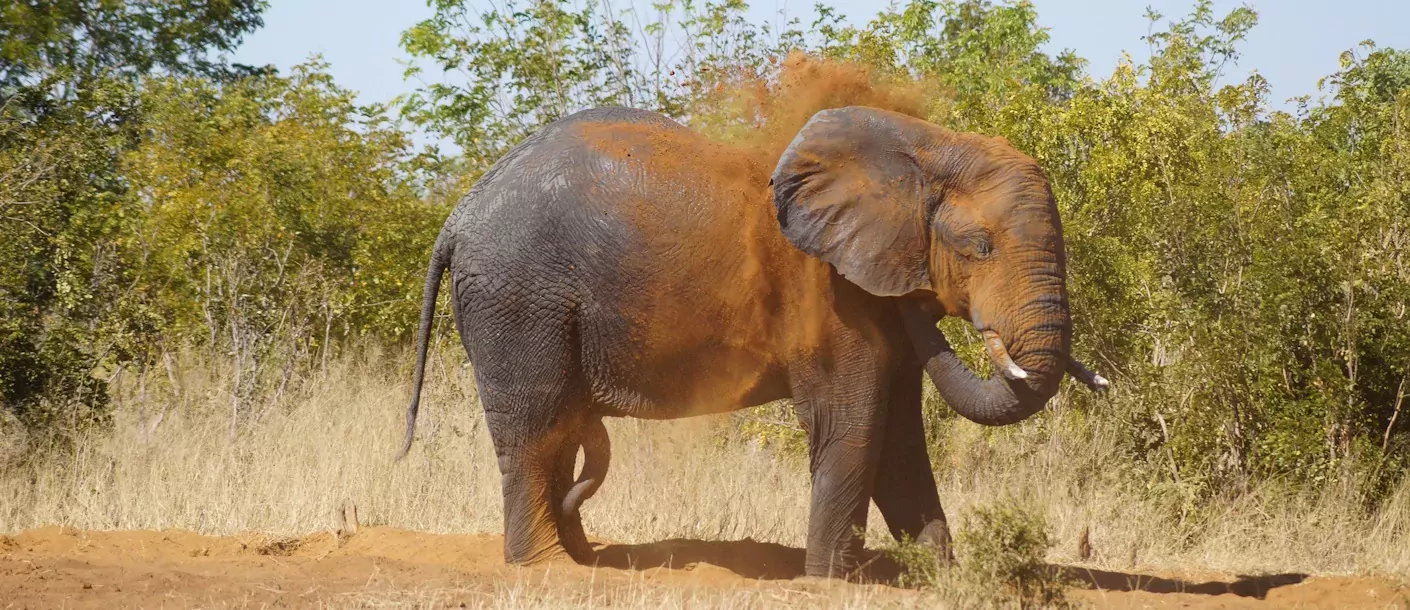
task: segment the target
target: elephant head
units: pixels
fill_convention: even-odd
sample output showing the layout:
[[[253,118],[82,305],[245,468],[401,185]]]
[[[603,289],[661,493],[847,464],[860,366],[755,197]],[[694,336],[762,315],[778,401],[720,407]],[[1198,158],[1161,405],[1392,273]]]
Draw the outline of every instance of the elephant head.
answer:
[[[799,249],[834,266],[842,276],[878,297],[903,297],[900,308],[912,341],[943,398],[959,414],[980,424],[1001,425],[1019,421],[1042,409],[1067,371],[1098,390],[1107,384],[1070,356],[1071,326],[1066,285],[1066,263],[1061,223],[1049,183],[1038,164],[1003,140],[953,132],[912,117],[862,106],[819,111],[802,129],[782,155],[773,174],[774,200],[783,235]],[[941,314],[966,318],[978,329],[999,374],[982,381],[961,362],[934,325]]]

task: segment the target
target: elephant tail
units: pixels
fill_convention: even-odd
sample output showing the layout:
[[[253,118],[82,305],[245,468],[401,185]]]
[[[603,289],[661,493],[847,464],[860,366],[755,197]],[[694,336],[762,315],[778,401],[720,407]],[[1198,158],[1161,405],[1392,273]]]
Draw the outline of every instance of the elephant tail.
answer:
[[[429,346],[431,332],[435,314],[442,277],[449,264],[450,253],[443,233],[434,246],[424,287],[423,302],[417,339],[417,352],[412,394],[406,417],[406,427],[404,443],[396,459],[399,461],[409,453],[413,441]]]
[[[581,474],[562,500],[561,514],[567,516],[576,515],[582,504],[596,492],[604,481],[610,462],[611,455],[610,440],[602,420],[602,415],[590,414],[582,429],[581,444],[584,451],[584,462]]]

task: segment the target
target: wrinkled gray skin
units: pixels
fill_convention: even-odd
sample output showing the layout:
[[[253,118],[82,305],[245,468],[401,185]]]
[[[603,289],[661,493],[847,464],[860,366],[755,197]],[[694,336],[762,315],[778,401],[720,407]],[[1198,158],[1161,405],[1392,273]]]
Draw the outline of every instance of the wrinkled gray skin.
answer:
[[[448,219],[431,254],[405,448],[410,448],[434,307],[443,271],[450,271],[456,325],[474,370],[503,478],[506,561],[529,564],[565,551],[579,562],[592,559],[578,510],[605,477],[611,453],[601,417],[673,418],[738,409],[791,398],[809,439],[813,485],[806,558],[808,575],[845,576],[858,564],[869,501],[875,501],[892,533],[948,547],[949,535],[926,451],[920,401],[922,370],[930,374],[945,401],[965,417],[990,426],[1018,422],[1041,409],[1072,365],[1061,226],[1046,180],[1034,162],[999,140],[949,132],[919,120],[875,109],[855,107],[820,112],[806,125],[774,167],[763,167],[652,112],[615,108],[583,111],[549,125],[506,155],[472,188]],[[945,314],[965,317],[997,341],[996,363],[1027,377],[979,379],[962,364],[935,327]],[[578,447],[585,449],[583,473],[573,474]]]

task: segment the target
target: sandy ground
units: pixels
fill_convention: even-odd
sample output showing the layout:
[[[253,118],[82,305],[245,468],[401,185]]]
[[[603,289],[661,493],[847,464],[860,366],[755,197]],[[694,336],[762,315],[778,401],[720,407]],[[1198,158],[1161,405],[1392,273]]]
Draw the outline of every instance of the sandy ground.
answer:
[[[531,568],[511,568],[502,564],[500,536],[428,534],[373,527],[343,539],[327,532],[293,539],[254,534],[216,537],[181,531],[80,531],[52,526],[0,538],[0,608],[371,607],[594,607],[825,606],[846,607],[933,606],[934,597],[882,584],[861,585],[801,577],[803,550],[754,541],[714,542],[676,540],[640,545],[601,544],[597,569],[562,562]],[[1070,566],[1063,568],[1080,584],[1071,591],[1073,600],[1100,607],[1265,608],[1410,608],[1410,589],[1387,578],[1368,576],[1149,574],[1110,572]],[[889,568],[877,563],[873,577],[885,580]]]

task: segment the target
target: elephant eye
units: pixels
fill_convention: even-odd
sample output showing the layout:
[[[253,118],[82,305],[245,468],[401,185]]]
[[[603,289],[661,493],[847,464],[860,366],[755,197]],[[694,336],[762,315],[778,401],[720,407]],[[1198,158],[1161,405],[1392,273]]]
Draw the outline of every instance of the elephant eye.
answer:
[[[992,252],[992,242],[986,237],[981,236],[972,240],[972,246],[976,257],[982,260],[989,258]]]
[[[937,222],[936,229],[942,239],[952,247],[954,251],[965,258],[973,260],[985,260],[990,258],[993,253],[994,247],[992,236],[987,229],[974,223],[961,228],[952,228],[947,222]]]
[[[961,254],[968,258],[976,260],[986,260],[992,255],[993,245],[991,238],[987,233],[980,231],[972,231],[959,240]]]

